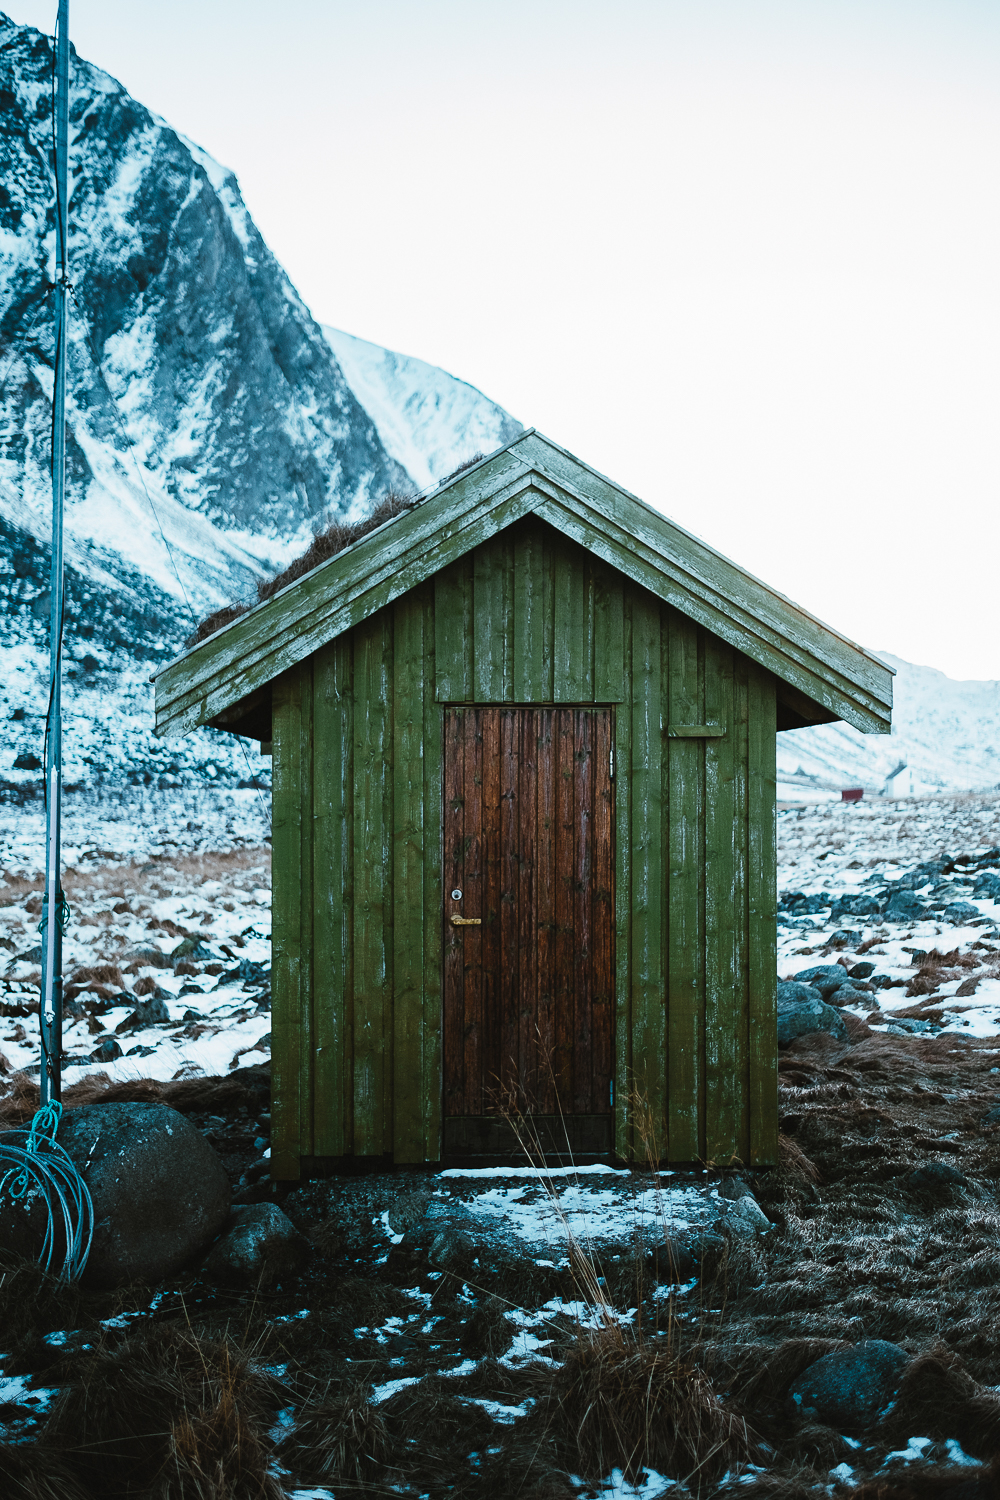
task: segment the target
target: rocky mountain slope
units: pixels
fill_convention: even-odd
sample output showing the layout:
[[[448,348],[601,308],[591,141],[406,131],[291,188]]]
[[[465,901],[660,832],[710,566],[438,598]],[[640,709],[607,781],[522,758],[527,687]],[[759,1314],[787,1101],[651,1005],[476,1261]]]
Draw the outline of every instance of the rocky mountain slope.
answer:
[[[256,578],[300,552],[315,525],[334,515],[360,512],[387,489],[420,489],[482,446],[495,447],[520,426],[472,388],[433,368],[339,334],[362,390],[357,392],[328,341],[266,246],[243,203],[235,175],[148,111],[103,71],[73,55],[71,70],[71,271],[74,293],[70,340],[67,529],[67,771],[70,779],[248,775],[241,751],[217,736],[196,736],[169,750],[151,738],[150,667],[174,653],[196,616],[251,591]],[[0,717],[10,725],[0,752],[0,779],[16,785],[36,778],[44,724],[50,519],[49,438],[51,421],[54,200],[51,165],[51,39],[0,14],[0,586]]]
[[[1000,787],[1000,681],[957,681],[930,667],[914,665],[886,652],[880,655],[897,673],[894,683],[893,731],[890,736],[863,735],[846,724],[825,725],[778,735],[779,797],[790,799],[837,795],[841,786],[860,786],[868,793],[881,792],[887,778],[901,763],[906,765],[905,790],[920,796],[940,791],[983,791]]]
[[[509,443],[522,429],[522,425],[474,387],[421,360],[389,350],[325,325],[324,333],[351,388],[372,419],[389,454],[403,466],[421,491],[437,483],[458,465],[478,453],[489,453]]]

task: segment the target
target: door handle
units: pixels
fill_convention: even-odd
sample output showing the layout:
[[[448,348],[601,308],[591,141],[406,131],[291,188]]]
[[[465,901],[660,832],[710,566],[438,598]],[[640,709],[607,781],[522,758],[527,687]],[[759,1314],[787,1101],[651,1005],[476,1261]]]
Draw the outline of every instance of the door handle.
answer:
[[[454,927],[469,925],[481,925],[481,918],[468,918],[452,914],[450,918],[450,922]]]

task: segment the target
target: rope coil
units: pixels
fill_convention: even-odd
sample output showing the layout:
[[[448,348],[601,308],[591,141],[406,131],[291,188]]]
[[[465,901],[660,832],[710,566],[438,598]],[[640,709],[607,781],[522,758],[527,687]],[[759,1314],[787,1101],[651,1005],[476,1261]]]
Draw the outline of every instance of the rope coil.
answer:
[[[0,1201],[6,1195],[12,1204],[27,1210],[39,1194],[47,1212],[46,1227],[39,1262],[46,1273],[50,1272],[58,1251],[63,1252],[63,1263],[57,1274],[65,1281],[78,1281],[85,1268],[93,1238],[94,1214],[90,1191],[72,1160],[56,1139],[62,1111],[62,1104],[53,1100],[36,1111],[29,1126],[6,1132],[0,1138]]]

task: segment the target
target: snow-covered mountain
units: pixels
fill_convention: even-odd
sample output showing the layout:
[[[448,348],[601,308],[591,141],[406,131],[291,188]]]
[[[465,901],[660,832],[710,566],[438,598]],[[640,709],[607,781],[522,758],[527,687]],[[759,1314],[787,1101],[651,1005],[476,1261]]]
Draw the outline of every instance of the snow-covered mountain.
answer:
[[[419,489],[482,447],[496,447],[520,426],[478,392],[431,366],[337,335],[354,354],[351,377],[252,224],[233,174],[134,100],[118,82],[74,54],[70,65],[71,273],[74,289],[69,358],[66,655],[69,779],[108,775],[144,780],[198,770],[210,779],[243,765],[240,751],[208,734],[166,748],[151,738],[150,667],[174,653],[197,615],[252,590],[256,580],[300,551],[316,524],[337,514],[356,514],[388,488]],[[0,14],[0,620],[0,717],[9,722],[0,750],[0,780],[32,780],[41,750],[45,690],[50,518],[49,444],[52,383],[52,298],[55,220],[51,162],[51,39]]]
[[[421,491],[432,486],[474,455],[491,453],[513,439],[522,429],[522,424],[472,386],[419,359],[394,352],[324,324],[323,331],[352,390],[373,421],[389,454],[406,470]],[[456,438],[463,448],[457,451]]]
[[[957,681],[932,668],[914,665],[883,651],[880,657],[896,670],[891,736],[865,735],[842,723],[786,732],[778,736],[779,797],[809,796],[808,778],[816,779],[818,792],[849,786],[864,787],[868,793],[881,791],[887,778],[901,763],[907,766],[906,790],[926,794],[942,790],[969,791],[992,790],[1000,786],[1000,681]]]

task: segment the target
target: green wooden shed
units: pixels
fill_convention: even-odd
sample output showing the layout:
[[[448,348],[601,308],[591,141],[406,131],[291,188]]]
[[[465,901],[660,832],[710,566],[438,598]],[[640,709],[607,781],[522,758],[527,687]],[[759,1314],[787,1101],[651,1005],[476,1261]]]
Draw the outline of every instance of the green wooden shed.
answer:
[[[548,1150],[635,1160],[652,1148],[662,1161],[774,1163],[777,1152],[775,735],[782,730],[842,719],[869,733],[890,730],[891,669],[536,432],[530,430],[186,652],[156,677],[157,734],[176,737],[201,724],[257,738],[273,752],[272,1168],[277,1179],[360,1161],[413,1164],[512,1152],[523,1121]]]

